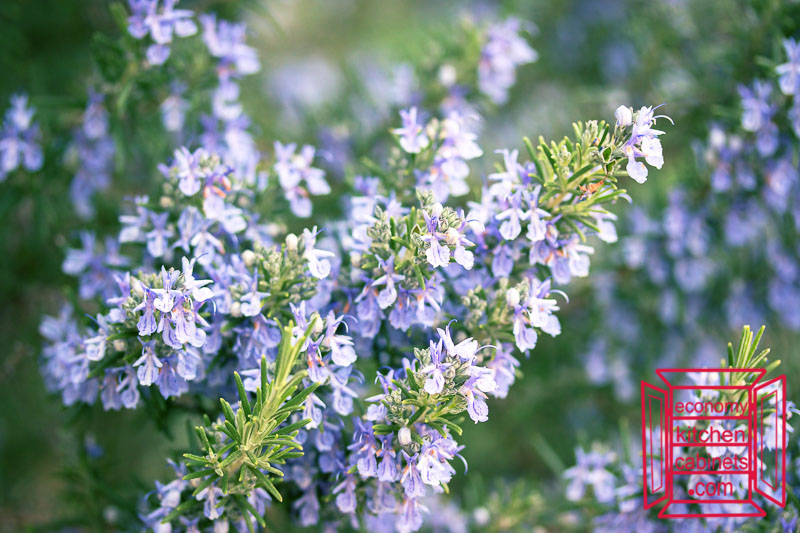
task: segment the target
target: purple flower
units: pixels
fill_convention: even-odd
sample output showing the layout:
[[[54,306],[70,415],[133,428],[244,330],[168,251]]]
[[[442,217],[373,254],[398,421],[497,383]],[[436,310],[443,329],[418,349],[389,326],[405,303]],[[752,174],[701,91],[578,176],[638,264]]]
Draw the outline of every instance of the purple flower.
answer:
[[[174,166],[177,170],[177,176],[179,180],[179,188],[182,193],[187,196],[192,196],[200,191],[208,175],[207,171],[200,167],[201,161],[209,157],[208,153],[204,149],[199,148],[192,154],[187,148],[183,147],[174,152],[175,160]]]
[[[800,87],[800,43],[792,39],[785,39],[783,43],[786,53],[788,61],[776,67],[776,72],[780,75],[779,82],[781,91],[786,95],[791,96],[797,94]]]
[[[367,425],[358,419],[355,419],[354,442],[347,447],[353,452],[350,458],[355,460],[358,472],[362,478],[377,477],[377,462],[376,453],[378,448],[375,439],[371,424]]]
[[[646,162],[653,167],[660,169],[663,165],[662,147],[658,136],[663,134],[663,131],[652,128],[658,118],[670,118],[664,115],[654,116],[655,107],[642,107],[635,115],[630,138],[622,148],[622,152],[628,159],[626,170],[631,177],[639,183],[643,183],[647,180],[648,171],[644,164],[636,159],[643,156]]]
[[[330,193],[330,187],[325,180],[325,174],[323,170],[312,166],[315,153],[314,147],[307,145],[303,147],[299,153],[295,155],[296,147],[294,143],[284,145],[276,141],[274,145],[276,161],[273,167],[278,176],[279,182],[283,189],[292,211],[296,216],[305,218],[311,216],[311,204],[308,195],[323,195]]]
[[[398,138],[400,144],[403,150],[409,153],[415,154],[426,148],[430,144],[430,140],[424,131],[423,125],[418,122],[418,112],[416,107],[412,107],[408,109],[400,111],[403,125],[401,128],[397,128],[392,131]]]
[[[613,458],[613,454],[593,450],[587,453],[582,448],[576,448],[576,465],[563,472],[566,479],[570,480],[566,490],[566,496],[571,501],[578,501],[585,495],[585,485],[592,485],[595,498],[601,503],[613,501],[614,497],[614,477],[605,467]]]
[[[316,226],[310,231],[304,228],[303,235],[303,242],[304,246],[303,257],[308,263],[309,270],[313,276],[319,279],[325,278],[330,274],[331,268],[331,263],[325,258],[336,256],[333,252],[315,249],[316,238],[319,233]]]
[[[492,395],[498,398],[506,398],[510,387],[514,382],[516,378],[516,369],[520,364],[518,360],[511,355],[512,350],[510,345],[502,344],[497,348],[496,353],[493,359],[487,363],[487,367],[494,372],[494,379],[497,387],[492,391]]]
[[[538,198],[541,191],[541,186],[537,186],[532,195],[527,198],[530,209],[527,214],[529,220],[528,229],[526,236],[531,242],[536,243],[544,240],[547,236],[547,232],[548,226],[547,222],[543,219],[550,216],[548,212],[538,207]],[[617,218],[613,215],[608,216],[612,217]]]
[[[160,213],[150,212],[150,219],[154,228],[146,234],[147,249],[151,256],[157,258],[163,256],[169,248],[169,239],[173,236],[174,232],[167,226],[169,213]]]
[[[499,230],[504,239],[509,240],[513,240],[517,238],[521,231],[521,226],[520,221],[529,219],[529,212],[523,209],[522,204],[522,190],[520,189],[510,197],[507,209],[496,215],[496,220],[503,220]]]
[[[536,52],[519,36],[520,26],[520,21],[514,18],[509,18],[502,22],[494,24],[489,27],[487,40],[481,52],[481,57],[478,67],[478,85],[481,91],[489,97],[495,104],[502,104],[506,102],[509,90],[516,80],[516,68],[521,65],[536,61],[538,57]]]
[[[147,288],[144,288],[144,301],[139,306],[143,311],[142,315],[137,322],[137,326],[140,336],[148,336],[157,331],[157,322],[155,316],[155,308],[154,303],[157,294]]]
[[[428,509],[420,503],[416,498],[406,498],[401,505],[401,513],[398,520],[395,525],[400,533],[407,533],[419,530],[422,526],[423,522],[422,511]]]
[[[395,282],[405,279],[405,276],[397,274],[394,270],[394,263],[395,257],[393,253],[385,263],[379,256],[378,260],[380,267],[384,270],[384,274],[371,283],[373,287],[382,285],[385,286],[377,295],[377,302],[381,309],[385,309],[393,304],[397,298],[397,291],[395,287]]]
[[[87,107],[84,112],[83,121],[83,131],[88,139],[95,140],[107,135],[109,126],[108,112],[103,105],[104,98],[103,94],[90,91],[89,94]]]
[[[419,470],[421,480],[426,484],[436,487],[450,482],[455,470],[449,463],[457,454],[459,449],[455,441],[450,438],[437,434],[431,441],[423,445],[418,455],[417,466]]]
[[[444,330],[437,328],[437,332],[445,349],[448,354],[459,357],[463,361],[469,361],[474,364],[476,358],[476,353],[479,347],[478,342],[472,338],[465,339],[456,345],[452,339],[448,325]]]
[[[261,70],[256,50],[245,43],[246,33],[245,23],[234,23],[223,20],[217,21],[215,14],[204,14],[199,17],[203,28],[203,39],[211,54],[220,59],[220,65],[218,71],[220,78],[224,80],[229,78],[252,74]]]
[[[442,344],[441,339],[436,345],[431,340],[429,349],[431,362],[420,370],[424,373],[428,375],[424,387],[425,391],[431,394],[439,394],[444,388],[445,380],[443,372],[451,365],[443,361]]]
[[[352,475],[346,476],[345,480],[334,488],[332,493],[336,495],[335,502],[339,511],[345,514],[350,514],[356,512],[357,500],[355,492],[356,486],[356,478]]]
[[[0,182],[4,181],[7,174],[22,165],[29,171],[33,172],[40,169],[43,163],[43,157],[41,149],[38,144],[39,132],[38,125],[33,122],[34,109],[28,106],[28,97],[22,93],[11,97],[11,106],[6,112],[5,118],[0,136]]]
[[[418,454],[410,456],[404,451],[402,452],[406,465],[403,470],[401,477],[401,482],[406,496],[410,498],[417,498],[425,495],[425,490],[417,464]]]
[[[200,491],[196,496],[196,501],[204,501],[204,514],[206,518],[213,521],[220,517],[225,507],[220,508],[219,499],[224,495],[221,489],[220,489],[213,484]]]
[[[450,248],[446,245],[442,245],[439,241],[446,238],[445,234],[438,230],[439,222],[438,214],[429,215],[427,211],[423,212],[426,224],[427,234],[422,237],[423,241],[430,245],[426,250],[426,258],[429,264],[435,268],[447,266],[450,262]]]
[[[174,83],[170,94],[160,105],[162,120],[165,130],[173,133],[182,131],[185,121],[185,115],[190,106],[189,102],[182,96],[186,87],[178,83]]]
[[[132,13],[128,20],[129,24],[128,31],[135,39],[142,39],[149,33],[155,43],[147,48],[147,60],[154,65],[159,65],[164,63],[170,55],[170,46],[174,34],[180,37],[187,37],[193,35],[197,32],[197,26],[192,19],[193,13],[189,10],[177,10],[173,9],[178,0],[164,0],[160,12],[158,8],[159,0],[128,0]]]
[[[303,417],[312,421],[306,426],[310,429],[317,428],[322,422],[323,416],[323,412],[321,408],[325,408],[326,404],[320,400],[317,395],[312,393],[304,402]]]
[[[240,308],[242,316],[249,317],[256,316],[260,314],[263,306],[262,299],[268,296],[268,293],[258,290],[258,276],[257,271],[253,273],[252,280],[248,282],[248,292],[241,296],[239,300],[241,304]]]
[[[135,242],[144,242],[146,239],[146,233],[145,228],[148,224],[150,219],[150,212],[145,206],[148,201],[148,196],[139,196],[134,199],[135,214],[120,215],[119,221],[122,226],[118,239],[120,243]]]
[[[347,366],[337,369],[330,373],[330,384],[333,390],[332,398],[334,410],[340,415],[345,416],[350,415],[353,410],[353,399],[358,397],[358,393],[348,386],[351,375],[354,371],[354,366]]]
[[[138,367],[137,376],[139,383],[143,386],[151,386],[158,378],[159,370],[163,365],[162,361],[156,356],[154,345],[156,344],[154,340],[144,342],[140,340],[142,344],[142,355],[132,366]]]
[[[514,314],[512,330],[514,335],[517,347],[523,352],[527,350],[535,348],[538,338],[538,336],[534,328],[529,326],[529,320],[526,314],[526,310],[518,305],[514,310]]]
[[[488,177],[489,181],[495,182],[490,185],[488,191],[491,196],[503,200],[508,196],[521,184],[521,175],[525,169],[517,162],[519,150],[510,150],[502,149],[495,152],[503,155],[505,171],[491,174]]]
[[[300,498],[293,504],[295,508],[299,509],[299,525],[302,527],[308,527],[316,524],[319,520],[319,513],[320,505],[317,497],[315,488],[313,486],[309,490],[305,491],[303,496]]]
[[[345,335],[335,334],[340,324],[344,324],[344,317],[337,317],[333,311],[330,311],[326,319],[326,331],[322,344],[330,348],[332,361],[338,366],[347,367],[354,363],[357,358],[353,345],[353,341],[349,336]]]
[[[442,122],[443,136],[437,150],[433,165],[423,176],[423,187],[433,190],[435,202],[444,202],[451,196],[463,196],[469,192],[469,187],[466,180],[469,174],[469,167],[467,161],[481,156],[483,152],[476,142],[477,135],[467,129],[460,114],[453,112]]]
[[[398,471],[396,457],[396,453],[391,444],[392,440],[392,436],[388,435],[382,438],[382,446],[380,452],[381,460],[378,467],[378,480],[383,482],[392,483],[398,479]]]
[[[772,91],[772,86],[766,81],[756,80],[753,84],[752,88],[742,85],[738,89],[741,99],[742,108],[743,108],[741,120],[742,128],[747,131],[758,132],[762,130],[770,124],[772,116],[775,111],[775,107],[771,104],[770,99]]]

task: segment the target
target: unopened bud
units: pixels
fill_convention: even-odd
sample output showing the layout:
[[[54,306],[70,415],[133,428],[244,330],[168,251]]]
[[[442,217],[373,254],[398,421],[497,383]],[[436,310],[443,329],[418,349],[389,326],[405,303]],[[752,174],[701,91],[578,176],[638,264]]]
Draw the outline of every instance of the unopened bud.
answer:
[[[234,302],[231,304],[230,315],[234,317],[238,317],[242,316],[241,311],[241,303],[239,302]]]
[[[399,429],[398,434],[398,439],[401,446],[406,446],[410,445],[412,441],[411,432],[407,426],[404,426]]]
[[[477,507],[473,512],[473,517],[476,524],[480,526],[484,526],[488,525],[491,517],[489,511],[484,507]]]
[[[624,127],[631,126],[633,118],[632,113],[632,108],[621,105],[616,109],[615,114],[616,121],[618,126]]]
[[[131,291],[133,295],[140,297],[144,296],[144,291],[141,284],[139,280],[135,278],[131,278]]]
[[[323,321],[319,314],[315,313],[313,316],[313,330],[312,330],[315,335],[319,335],[322,332],[324,325]]]
[[[452,245],[456,245],[459,240],[459,233],[457,229],[453,228],[449,228],[445,234],[445,239],[448,244]]]
[[[161,208],[166,209],[167,209],[171,208],[174,204],[173,200],[169,197],[163,195],[160,199],[159,203]]]
[[[247,268],[251,268],[255,262],[256,258],[255,253],[251,250],[245,250],[242,254],[242,259]]]
[[[439,70],[438,77],[439,81],[443,86],[448,87],[452,86],[456,82],[457,78],[457,73],[456,68],[450,64],[446,64],[441,66]]]
[[[286,236],[285,242],[288,250],[292,252],[296,252],[298,248],[298,238],[295,234],[291,233]]]
[[[506,299],[507,303],[510,307],[515,308],[519,304],[520,300],[520,294],[518,290],[514,288],[510,288],[506,293]]]
[[[441,215],[443,211],[444,207],[441,203],[435,203],[431,208],[432,215],[437,217]]]
[[[126,351],[127,347],[127,344],[125,340],[121,339],[116,339],[118,340],[113,341],[113,347],[115,351],[121,352]]]

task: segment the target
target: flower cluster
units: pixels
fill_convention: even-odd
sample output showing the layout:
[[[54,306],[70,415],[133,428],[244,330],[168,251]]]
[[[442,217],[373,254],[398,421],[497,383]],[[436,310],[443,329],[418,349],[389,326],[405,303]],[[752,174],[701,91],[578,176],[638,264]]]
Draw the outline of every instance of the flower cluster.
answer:
[[[193,11],[175,8],[176,0],[163,0],[161,7],[158,0],[129,0],[129,5],[132,13],[128,20],[128,30],[131,36],[137,39],[144,39],[149,34],[153,42],[148,47],[146,53],[147,60],[153,65],[162,65],[169,57],[173,36],[188,37],[197,33],[197,26],[193,18]]]
[[[80,278],[79,294],[82,299],[102,298],[106,310],[96,318],[96,326],[82,330],[66,310],[58,320],[49,318],[46,336],[51,343],[45,350],[47,383],[64,395],[65,403],[94,401],[99,391],[105,409],[134,408],[138,402],[137,386],[146,387],[156,384],[165,399],[188,392],[190,382],[208,381],[214,391],[213,377],[204,375],[207,365],[214,359],[217,373],[231,365],[243,371],[254,368],[264,351],[276,348],[276,319],[293,317],[289,305],[302,306],[316,294],[319,281],[330,274],[329,252],[316,249],[316,231],[306,230],[300,238],[290,234],[281,247],[273,245],[267,229],[257,223],[256,215],[232,204],[251,194],[230,176],[232,171],[202,149],[192,152],[184,148],[176,151],[173,165],[160,168],[165,178],[160,199],[156,204],[141,196],[133,202],[131,214],[120,216],[122,228],[117,239],[107,238],[102,250],[91,233],[82,234],[83,247],[69,250],[63,266],[64,272]],[[147,273],[151,264],[171,265],[183,254],[180,271],[162,266],[159,273]],[[218,360],[222,346],[236,347],[235,358]],[[130,390],[129,401],[120,402],[119,393]],[[132,273],[123,270],[134,264],[138,266]],[[329,327],[335,333],[339,321]],[[119,252],[131,248],[129,255]]]
[[[519,34],[521,27],[520,21],[514,18],[510,18],[502,22],[489,27],[487,40],[481,52],[481,57],[478,67],[478,87],[484,93],[496,104],[503,104],[507,99],[509,90],[515,83],[517,67],[537,60],[538,55]]]
[[[358,194],[349,199],[351,219],[343,228],[343,248],[349,253],[350,273],[341,265],[339,284],[347,304],[355,309],[354,344],[360,352],[374,353],[392,368],[378,372],[379,393],[367,398],[370,404],[350,428],[318,416],[313,405],[306,415],[330,434],[322,440],[314,438],[315,450],[305,454],[299,466],[286,477],[299,484],[303,495],[296,503],[301,525],[309,526],[323,520],[339,524],[343,512],[350,523],[391,523],[402,532],[421,528],[427,494],[440,492],[456,472],[453,463],[463,448],[456,442],[464,417],[475,423],[488,421],[488,396],[506,397],[515,377],[516,353],[530,353],[540,332],[559,335],[558,305],[552,283],[566,284],[572,276],[588,275],[587,245],[581,244],[592,231],[608,242],[615,240],[612,215],[602,207],[625,194],[616,187],[615,169],[626,160],[622,140],[630,134],[626,128],[594,122],[576,125],[576,140],[529,147],[531,163],[518,164],[518,154],[505,151],[506,172],[494,173],[469,215],[437,203],[433,191],[418,187],[416,205],[404,206],[399,191],[388,189],[389,180],[362,177],[356,180]],[[403,127],[395,131],[402,151],[391,158],[388,173],[413,177],[418,167],[427,168],[428,162],[423,156],[433,143],[411,109],[402,115]],[[434,327],[437,333],[410,355],[391,349],[391,344],[405,338],[424,340]],[[498,262],[496,249],[506,245],[512,255],[539,258],[518,267],[511,258],[506,266]],[[337,498],[327,507],[319,496],[332,489]],[[463,317],[463,323],[443,323],[447,316]],[[310,366],[309,377],[320,371]]]
[[[651,328],[614,328],[600,341],[594,339],[589,350],[591,380],[600,383],[613,381],[626,397],[633,391],[629,368],[636,352],[666,331],[681,331],[682,347],[672,346],[669,352],[689,354],[692,364],[709,364],[706,323],[725,324],[734,329],[743,323],[775,322],[791,330],[800,329],[800,315],[793,303],[800,295],[797,247],[800,230],[798,173],[792,161],[797,157],[797,130],[793,121],[797,100],[795,93],[783,91],[790,87],[794,40],[784,42],[788,62],[776,67],[777,81],[756,80],[750,87],[741,86],[737,123],[728,125],[717,122],[710,124],[707,142],[697,145],[698,166],[708,183],[672,189],[663,208],[647,210],[635,208],[623,222],[626,236],[621,239],[621,254],[613,259],[614,273],[597,286],[597,303],[610,311],[599,315],[606,324],[630,324],[630,316],[647,314]],[[641,298],[645,289],[653,298]]]
[[[178,147],[158,169],[156,186],[125,202],[116,237],[81,233],[81,247],[68,249],[63,271],[78,278],[76,304],[43,321],[43,372],[49,387],[68,403],[101,401],[105,410],[145,406],[162,425],[168,412],[181,409],[204,418],[182,459],[173,464],[177,478],[144,497],[140,515],[146,527],[159,531],[265,527],[265,505],[286,499],[299,524],[418,531],[432,496],[445,492],[466,452],[458,441],[464,424],[489,420],[488,397],[507,397],[522,355],[529,356],[541,334],[560,335],[562,290],[573,278],[588,276],[594,240],[616,242],[615,215],[608,209],[626,194],[622,180],[642,178],[642,158],[658,169],[662,163],[654,108],[619,108],[616,123],[592,121],[574,124],[574,135],[555,142],[524,140],[525,150],[501,149],[502,165],[482,180],[471,166],[485,153],[479,144],[475,100],[482,93],[499,104],[505,100],[519,65],[535,60],[535,53],[519,35],[520,23],[512,19],[489,29],[472,66],[475,80],[448,64],[436,65],[435,97],[419,99],[404,91],[391,105],[415,103],[400,112],[401,123],[381,137],[386,157],[375,163],[373,150],[361,158],[364,174],[355,177],[347,164],[337,189],[352,186],[341,205],[347,216],[330,219],[318,213],[314,226],[300,231],[296,220],[312,216],[312,197],[332,193],[326,162],[311,145],[258,142],[240,97],[240,80],[262,68],[243,25],[175,8],[175,1],[136,0],[127,19],[131,57],[141,57],[139,40],[147,39],[146,59],[125,72],[125,83],[98,84],[106,93],[91,93],[73,144],[77,155],[73,200],[83,214],[91,213],[90,195],[110,182],[112,159],[124,166],[127,147],[108,141],[117,125],[108,113],[142,105],[161,110],[164,129]],[[214,76],[198,76],[191,68],[211,65]],[[153,89],[152,80],[170,77],[170,86]],[[273,144],[275,157],[265,157],[260,147]],[[113,78],[114,67],[101,67],[101,76]],[[221,397],[219,406],[208,406],[207,397]],[[79,318],[84,309],[97,313],[95,318]],[[203,37],[175,43],[201,30]],[[423,68],[404,79],[426,76]]]
[[[67,156],[75,168],[75,174],[70,185],[70,198],[77,214],[82,218],[87,219],[93,216],[94,210],[91,200],[95,192],[108,189],[111,184],[113,161],[116,150],[114,141],[109,137],[109,115],[104,106],[104,94],[90,91],[86,108],[83,114],[82,126],[75,131],[72,144]]]
[[[618,126],[632,126],[631,136],[624,146],[623,151],[628,159],[626,169],[629,175],[639,183],[645,182],[648,174],[645,164],[636,159],[643,156],[648,164],[658,169],[662,167],[664,162],[661,143],[658,137],[665,132],[652,128],[658,118],[671,119],[664,115],[654,115],[654,107],[643,107],[634,114],[632,109],[621,105],[615,112]]]

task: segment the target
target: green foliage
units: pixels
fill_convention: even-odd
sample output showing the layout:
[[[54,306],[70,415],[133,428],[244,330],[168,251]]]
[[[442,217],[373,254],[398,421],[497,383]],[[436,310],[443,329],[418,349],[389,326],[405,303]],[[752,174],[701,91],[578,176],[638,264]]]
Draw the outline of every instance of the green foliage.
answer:
[[[190,471],[183,478],[192,481],[194,488],[191,498],[181,504],[164,519],[165,524],[195,506],[203,506],[194,497],[207,488],[215,486],[264,526],[264,519],[245,499],[257,486],[265,489],[276,501],[283,501],[276,485],[285,474],[275,465],[283,465],[288,459],[303,456],[303,447],[296,441],[297,433],[311,420],[305,419],[283,425],[294,413],[303,409],[303,402],[316,388],[316,384],[304,386],[307,370],[293,371],[304,344],[307,340],[314,322],[299,339],[295,337],[294,327],[291,323],[282,328],[282,337],[275,363],[274,376],[269,380],[266,357],[262,355],[260,381],[253,401],[246,391],[239,373],[234,373],[239,396],[238,408],[235,413],[232,406],[224,399],[220,399],[223,417],[219,422],[196,427],[202,455],[191,453],[183,454]]]

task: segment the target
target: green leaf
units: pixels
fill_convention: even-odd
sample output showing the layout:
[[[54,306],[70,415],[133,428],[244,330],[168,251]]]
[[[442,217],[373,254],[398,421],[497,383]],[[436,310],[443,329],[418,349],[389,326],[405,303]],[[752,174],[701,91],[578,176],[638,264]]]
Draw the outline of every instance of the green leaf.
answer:
[[[245,389],[241,378],[238,372],[234,372],[234,377],[238,391],[240,399],[241,407],[244,411],[245,416],[248,417],[251,415],[251,407],[247,397],[247,393]]]
[[[184,502],[179,505],[171,512],[161,521],[162,524],[166,524],[179,517],[185,514],[189,510],[193,507],[202,505],[196,500],[192,499]]]
[[[256,477],[259,483],[279,502],[283,501],[282,497],[270,479],[266,476],[257,468],[247,465],[250,470]]]
[[[200,456],[189,453],[184,453],[183,456],[184,457],[189,460],[192,461],[202,464],[207,464],[209,460],[205,457]]]
[[[206,468],[208,469],[204,469],[188,473],[182,478],[185,480],[189,480],[201,478],[205,477],[212,474],[215,474],[215,470],[211,468]]]
[[[252,505],[244,496],[240,495],[233,495],[235,501],[242,507],[248,511],[258,522],[261,527],[264,528],[266,527],[266,522],[264,519]]]
[[[278,429],[274,434],[288,434],[293,432],[302,428],[306,425],[311,422],[311,419],[304,419],[294,423]]]
[[[222,407],[223,413],[228,421],[233,422],[235,421],[235,415],[229,403],[224,399],[220,397],[220,403]]]

